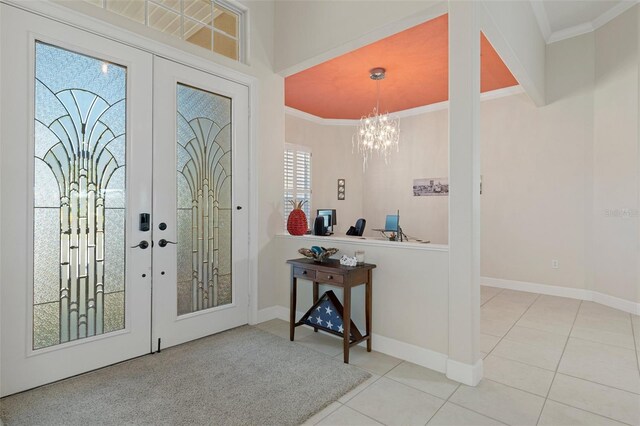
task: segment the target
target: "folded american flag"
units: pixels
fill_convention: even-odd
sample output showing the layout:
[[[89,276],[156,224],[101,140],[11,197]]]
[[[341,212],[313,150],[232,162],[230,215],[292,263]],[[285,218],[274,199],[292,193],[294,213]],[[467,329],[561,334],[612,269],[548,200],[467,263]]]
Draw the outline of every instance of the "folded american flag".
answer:
[[[303,323],[316,328],[331,332],[334,334],[343,335],[344,331],[343,319],[342,315],[343,311],[343,307],[333,291],[329,290],[323,294],[320,298],[307,312],[298,323]],[[361,338],[361,334],[353,322],[351,320],[350,336],[351,340],[355,340]]]

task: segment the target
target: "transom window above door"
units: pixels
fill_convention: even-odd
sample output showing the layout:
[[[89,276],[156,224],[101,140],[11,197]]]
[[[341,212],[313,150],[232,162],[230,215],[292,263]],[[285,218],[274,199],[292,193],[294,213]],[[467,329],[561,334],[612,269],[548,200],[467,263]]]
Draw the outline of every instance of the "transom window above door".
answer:
[[[171,35],[196,45],[238,61],[244,61],[244,32],[246,16],[245,9],[236,3],[226,0],[83,0],[89,3],[126,17],[154,29]]]

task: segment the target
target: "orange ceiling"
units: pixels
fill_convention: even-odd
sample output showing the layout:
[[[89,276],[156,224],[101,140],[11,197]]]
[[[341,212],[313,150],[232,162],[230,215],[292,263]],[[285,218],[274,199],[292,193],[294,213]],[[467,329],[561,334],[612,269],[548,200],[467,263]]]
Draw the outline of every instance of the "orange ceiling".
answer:
[[[439,17],[285,78],[285,105],[322,118],[343,119],[358,119],[371,112],[376,103],[376,82],[369,78],[369,69],[383,66],[387,71],[386,78],[380,82],[380,111],[395,112],[448,100],[448,14]],[[517,85],[518,83],[486,38],[481,34],[481,91],[484,92]]]

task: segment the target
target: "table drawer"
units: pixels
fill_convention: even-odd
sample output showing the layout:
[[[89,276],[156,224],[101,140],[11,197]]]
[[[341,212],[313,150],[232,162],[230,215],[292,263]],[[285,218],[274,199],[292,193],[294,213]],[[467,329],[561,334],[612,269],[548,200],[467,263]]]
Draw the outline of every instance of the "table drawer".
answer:
[[[342,284],[343,282],[344,277],[343,275],[324,272],[317,271],[316,276],[316,280],[317,282],[334,283]]]
[[[308,269],[299,267],[294,267],[294,275],[297,279],[298,278],[306,279],[314,281],[316,276],[316,271],[312,269]]]

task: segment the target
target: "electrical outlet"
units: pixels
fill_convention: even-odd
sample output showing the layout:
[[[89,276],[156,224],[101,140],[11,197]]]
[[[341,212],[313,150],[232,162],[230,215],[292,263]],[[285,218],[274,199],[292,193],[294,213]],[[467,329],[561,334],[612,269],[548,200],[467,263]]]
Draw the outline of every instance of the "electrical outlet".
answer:
[[[556,259],[552,259],[551,263],[551,267],[554,269],[558,269],[559,267],[559,261]]]

